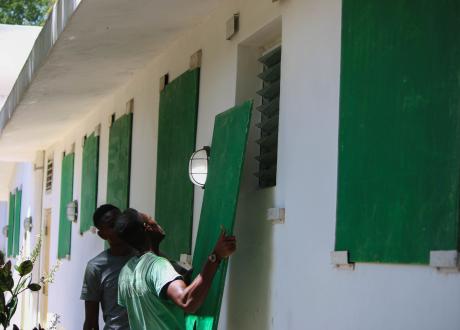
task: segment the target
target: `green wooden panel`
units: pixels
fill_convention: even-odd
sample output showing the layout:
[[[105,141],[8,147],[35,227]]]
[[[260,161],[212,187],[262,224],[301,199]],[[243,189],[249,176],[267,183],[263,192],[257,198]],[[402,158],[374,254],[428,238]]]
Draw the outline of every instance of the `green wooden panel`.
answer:
[[[191,243],[193,216],[193,197],[194,189],[188,175],[188,165],[189,159],[195,148],[195,143],[198,105],[199,75],[199,68],[185,73],[167,85],[160,95],[160,102],[158,132],[157,170],[156,183],[155,217],[164,229],[167,235],[161,246],[162,252],[173,259],[178,260],[181,253],[191,254]]]
[[[20,247],[20,243],[21,239],[20,238],[21,220],[21,216],[22,194],[22,190],[17,189],[15,197],[14,223],[13,244],[13,256],[15,256],[19,255]]]
[[[92,134],[86,138],[83,149],[82,172],[81,204],[80,219],[80,233],[83,233],[89,230],[93,224],[92,218],[97,206],[98,178],[99,150],[99,136]]]
[[[336,233],[336,250],[348,250],[352,262],[374,262],[428,264],[430,250],[458,250],[459,236],[460,128],[460,2],[456,0],[406,0],[394,1],[344,0],[342,10],[342,41],[337,224]]]
[[[13,256],[13,252],[14,234],[14,229],[15,221],[14,223],[15,216],[14,218],[15,206],[15,195],[14,193],[10,193],[9,202],[9,207],[8,220],[9,218],[8,225],[8,247],[7,254],[9,257]]]
[[[130,180],[131,150],[132,128],[132,121],[133,113],[124,115],[112,123],[110,130],[109,145],[108,175],[107,192],[107,202],[116,206],[124,210],[129,206]]]
[[[71,248],[71,234],[72,224],[67,218],[67,204],[73,201],[73,190],[74,168],[74,153],[70,153],[72,154],[65,155],[62,161],[60,206],[60,219],[59,230],[58,253],[58,258],[63,258],[70,256]]]
[[[248,135],[252,106],[252,102],[248,101],[216,116],[213,135],[208,175],[201,213],[198,234],[193,258],[194,278],[200,273],[209,255],[213,250],[222,226],[226,229],[227,233],[232,233],[234,225],[242,170]],[[215,276],[207,298],[196,314],[200,317],[197,326],[197,330],[212,329],[217,329],[218,322],[227,269],[227,262],[223,261]],[[193,322],[187,321],[188,329],[192,330]],[[210,323],[210,317],[215,319]]]

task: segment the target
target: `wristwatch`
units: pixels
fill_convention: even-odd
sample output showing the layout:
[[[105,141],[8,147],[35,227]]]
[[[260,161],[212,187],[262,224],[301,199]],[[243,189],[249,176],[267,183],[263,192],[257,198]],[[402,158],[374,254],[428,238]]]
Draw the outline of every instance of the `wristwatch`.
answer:
[[[211,253],[213,254],[209,255],[208,260],[212,263],[217,263],[221,260],[217,257],[216,253]]]

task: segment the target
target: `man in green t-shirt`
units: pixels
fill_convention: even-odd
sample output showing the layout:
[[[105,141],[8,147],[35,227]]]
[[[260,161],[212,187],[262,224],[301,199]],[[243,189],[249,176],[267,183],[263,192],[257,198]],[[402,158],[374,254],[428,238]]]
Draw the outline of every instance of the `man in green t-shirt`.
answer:
[[[151,218],[133,209],[128,209],[117,219],[114,227],[120,238],[139,251],[139,255],[130,259],[120,273],[118,285],[118,303],[127,309],[131,329],[136,330],[152,329],[159,330],[185,330],[184,312],[191,313],[195,312],[204,301],[211,286],[213,278],[221,260],[230,256],[236,249],[236,240],[234,236],[226,236],[224,231],[220,236],[210,256],[201,273],[188,287],[183,279],[174,269],[168,260],[159,256],[159,246],[165,235],[163,229]]]

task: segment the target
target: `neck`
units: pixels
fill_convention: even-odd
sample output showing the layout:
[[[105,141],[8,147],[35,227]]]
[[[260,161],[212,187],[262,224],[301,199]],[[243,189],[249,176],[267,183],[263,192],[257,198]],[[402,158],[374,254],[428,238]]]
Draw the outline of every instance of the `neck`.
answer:
[[[124,256],[128,255],[131,251],[131,250],[128,245],[124,244],[112,244],[114,245],[110,245],[110,253],[114,256]]]
[[[159,247],[158,245],[149,244],[149,245],[145,250],[140,253],[142,254],[146,254],[144,253],[152,252],[158,256],[160,256]]]

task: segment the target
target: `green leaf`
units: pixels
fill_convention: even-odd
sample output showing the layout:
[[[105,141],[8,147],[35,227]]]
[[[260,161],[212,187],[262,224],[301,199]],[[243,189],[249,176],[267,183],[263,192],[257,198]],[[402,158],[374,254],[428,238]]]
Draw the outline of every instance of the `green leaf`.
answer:
[[[8,277],[2,274],[0,276],[0,292],[2,292],[2,293],[6,291],[8,291],[7,283],[7,279]]]
[[[18,300],[17,296],[13,296],[10,300],[6,306],[7,314],[7,319],[6,321],[8,325],[12,317],[16,311]]]
[[[6,281],[7,287],[7,291],[11,291],[12,290],[14,285],[14,281],[12,277],[13,276],[11,276],[7,278],[7,283]]]
[[[7,321],[7,316],[5,312],[0,312],[0,323],[5,329],[8,326]]]
[[[36,283],[32,283],[28,285],[28,288],[32,291],[39,291],[41,289],[41,285],[40,285]]]
[[[5,299],[3,291],[1,294],[0,292],[0,312],[4,310],[5,306]],[[1,315],[0,317],[0,324],[1,322]]]
[[[2,271],[7,272],[11,272],[11,260],[10,260],[2,267]]]
[[[1,273],[0,271],[0,292],[10,291],[13,288],[14,284],[14,280],[13,280],[11,272],[6,273],[2,271]]]
[[[33,267],[33,263],[29,260],[24,260],[17,268],[17,270],[21,276],[24,276],[28,274],[32,271]]]

